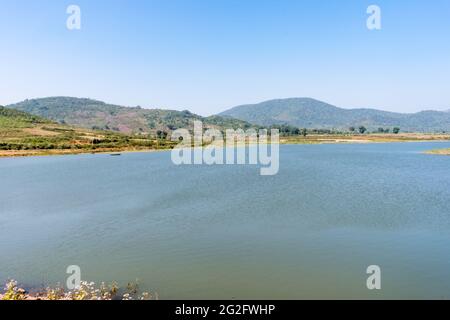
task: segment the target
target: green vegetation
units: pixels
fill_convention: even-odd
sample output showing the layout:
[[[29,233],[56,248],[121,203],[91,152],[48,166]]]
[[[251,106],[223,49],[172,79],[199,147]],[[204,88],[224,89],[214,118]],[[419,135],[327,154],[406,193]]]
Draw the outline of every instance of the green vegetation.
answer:
[[[0,128],[20,128],[29,127],[36,124],[51,123],[51,121],[40,117],[16,110],[10,109],[0,106]]]
[[[179,128],[193,128],[193,121],[202,121],[205,127],[210,128],[222,129],[233,128],[246,128],[253,127],[248,122],[227,117],[214,116],[208,117],[204,117],[194,114],[187,110],[181,111],[154,109],[144,109],[140,107],[127,107],[109,104],[103,102],[90,99],[83,99],[67,97],[52,97],[48,98],[27,100],[7,107],[52,120],[61,124],[67,124],[82,128],[96,130],[105,130],[119,132],[131,135],[139,134],[142,135],[155,135],[158,130],[169,133]]]
[[[390,133],[390,129],[388,128],[386,129],[381,127],[379,128],[378,128],[377,132],[380,133]]]
[[[366,127],[361,125],[356,129],[353,125],[347,130],[321,128],[317,129],[300,128],[295,126],[284,124],[278,124],[265,127],[253,125],[236,119],[215,116],[203,118],[186,111],[179,112],[175,111],[153,110],[151,114],[146,114],[147,121],[153,123],[153,129],[148,132],[142,130],[127,134],[120,131],[119,127],[124,128],[125,124],[116,122],[117,128],[111,125],[102,130],[98,128],[92,129],[82,128],[65,124],[67,120],[62,120],[58,123],[44,118],[21,111],[0,107],[0,156],[17,156],[113,152],[173,149],[177,143],[170,140],[172,131],[181,128],[186,128],[192,131],[193,120],[209,121],[203,129],[214,128],[224,133],[228,128],[239,129],[269,129],[279,129],[282,143],[330,143],[353,142],[380,142],[403,141],[448,140],[449,136],[445,134],[424,135],[416,134],[400,134],[400,127],[392,127],[392,135],[389,128],[380,127],[375,133],[370,133]],[[67,108],[75,107],[80,110],[80,105],[74,102],[92,103],[92,101],[80,99],[76,100],[69,99],[73,104],[68,103]],[[121,107],[111,107],[110,112],[123,112]],[[30,105],[36,105],[34,100]],[[98,102],[99,107],[103,104]],[[132,108],[138,110],[141,108]]]
[[[344,109],[316,100],[309,98],[292,98],[267,101],[259,104],[238,106],[220,114],[222,116],[227,116],[243,120],[256,125],[268,126],[276,124],[281,126],[281,124],[310,129],[328,129],[332,128],[342,131],[355,131],[359,126],[363,126],[372,132],[382,128],[391,130],[395,127],[401,127],[404,132],[420,132],[437,133],[450,132],[450,112],[426,111],[413,114],[405,114],[389,112],[372,109]]]
[[[450,135],[444,134],[423,134],[403,133],[405,134],[370,133],[360,134],[340,132],[326,133],[322,133],[318,134],[313,132],[319,130],[309,130],[307,136],[281,136],[280,143],[285,144],[311,144],[334,143],[377,143],[400,142],[411,142],[434,141],[445,141],[450,140]],[[441,150],[440,154],[444,154]],[[447,149],[448,154],[450,153]]]
[[[104,152],[126,150],[135,151],[157,149],[171,149],[176,143],[166,140],[167,135],[128,135],[117,132],[82,129],[65,125],[58,124],[40,117],[28,114],[24,112],[0,107],[0,149],[1,155],[23,155],[67,153]]]
[[[92,282],[82,282],[78,288],[72,291],[65,291],[61,286],[52,287],[48,287],[39,291],[32,295],[22,288],[20,288],[15,280],[9,280],[5,286],[4,293],[0,295],[0,300],[73,300],[153,300],[158,299],[158,294],[153,295],[147,292],[140,292],[138,282],[129,282],[126,287],[120,288],[116,282],[109,285],[102,283],[98,287]]]

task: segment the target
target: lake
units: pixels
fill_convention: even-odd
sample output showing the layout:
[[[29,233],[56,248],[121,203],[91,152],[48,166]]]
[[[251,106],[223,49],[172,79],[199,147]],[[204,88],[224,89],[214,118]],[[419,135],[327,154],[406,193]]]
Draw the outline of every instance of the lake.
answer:
[[[12,277],[25,286],[34,287],[65,282],[68,265],[80,265],[83,280],[126,283],[138,279],[142,289],[158,293],[161,299],[309,299],[450,298],[450,157],[421,154],[425,150],[450,147],[450,143],[407,143],[280,146],[280,173],[275,176],[260,176],[258,166],[173,166],[168,152],[130,153],[117,157],[106,155],[88,155],[0,159],[0,282]],[[380,265],[382,272],[382,290],[369,291],[366,286],[368,265]]]

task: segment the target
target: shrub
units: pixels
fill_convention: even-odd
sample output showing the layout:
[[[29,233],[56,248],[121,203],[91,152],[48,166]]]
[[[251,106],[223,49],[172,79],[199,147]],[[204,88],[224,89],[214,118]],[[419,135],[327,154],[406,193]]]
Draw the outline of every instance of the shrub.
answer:
[[[2,300],[25,300],[26,298],[26,293],[24,289],[18,288],[17,283],[16,281],[12,280],[11,280],[6,284],[5,289],[5,293],[2,298]]]
[[[12,280],[6,284],[4,296],[0,295],[0,300],[25,300],[29,299],[50,300],[147,300],[158,299],[157,295],[154,296],[147,292],[139,293],[139,287],[137,282],[133,282],[129,283],[124,290],[120,289],[117,283],[112,283],[111,285],[107,285],[103,282],[98,288],[94,282],[81,282],[80,286],[74,290],[66,292],[62,287],[58,286],[53,288],[49,287],[42,292],[34,296],[27,294],[25,290],[18,287],[16,281]]]

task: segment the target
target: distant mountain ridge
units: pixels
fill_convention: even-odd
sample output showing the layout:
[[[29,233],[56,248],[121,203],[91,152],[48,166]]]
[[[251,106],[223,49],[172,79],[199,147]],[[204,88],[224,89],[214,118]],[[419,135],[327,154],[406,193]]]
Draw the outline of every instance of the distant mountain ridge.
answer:
[[[290,98],[266,101],[258,104],[243,105],[235,107],[219,114],[222,116],[227,116],[246,121],[253,124],[266,126],[286,124],[302,128],[315,129],[341,129],[346,130],[350,127],[364,126],[369,129],[374,130],[380,127],[390,128],[395,127],[400,127],[402,131],[421,132],[435,132],[450,131],[450,112],[441,111],[424,111],[412,114],[406,114],[383,111],[372,109],[343,109],[327,103],[310,98]]]
[[[50,98],[32,99],[7,106],[9,108],[28,113],[32,115],[61,123],[83,128],[116,131],[128,134],[145,134],[160,131],[169,132],[179,128],[192,128],[193,122],[197,120],[203,122],[205,127],[221,129],[232,128],[241,128],[245,129],[255,126],[288,125],[308,129],[326,129],[347,130],[351,127],[365,126],[368,130],[376,130],[380,128],[389,128],[400,127],[403,132],[450,132],[450,111],[424,111],[412,114],[406,114],[369,109],[343,109],[327,103],[310,98],[295,98],[271,100],[257,104],[244,105],[235,107],[216,116],[204,117],[194,114],[187,110],[183,111],[156,109],[146,109],[139,107],[128,107],[111,104],[96,100],[84,98],[62,97],[48,97]]]
[[[110,104],[96,100],[84,98],[62,97],[48,97],[50,98],[32,99],[8,106],[8,107],[52,120],[60,123],[73,125],[79,127],[90,129],[111,130],[131,134],[141,133],[143,134],[158,131],[171,131],[180,128],[190,128],[196,120],[202,121],[206,127],[210,127],[222,129],[227,128],[247,128],[252,126],[249,123],[228,117],[217,116],[205,117],[200,116],[187,111],[180,111],[156,109],[144,109],[140,107],[127,107]]]

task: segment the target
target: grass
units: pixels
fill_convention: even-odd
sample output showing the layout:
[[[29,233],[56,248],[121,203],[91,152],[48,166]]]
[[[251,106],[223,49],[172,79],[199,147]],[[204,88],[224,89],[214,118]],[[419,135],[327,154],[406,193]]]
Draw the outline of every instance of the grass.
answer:
[[[95,153],[104,152],[156,150],[172,149],[175,145],[174,142],[163,140],[148,136],[131,136],[110,131],[100,131],[76,128],[52,123],[28,123],[11,119],[4,120],[0,116],[0,156],[25,156],[63,154]]]
[[[51,155],[63,155],[89,153],[105,153],[162,150],[170,150],[175,147],[177,143],[170,140],[147,136],[131,136],[109,131],[99,131],[77,128],[49,123],[16,127],[0,127],[0,157],[34,156]],[[336,135],[325,134],[317,135],[280,137],[280,144],[314,144],[337,143],[376,143],[399,142],[438,141],[450,140],[450,136],[440,134],[401,134],[397,135],[381,134],[374,134],[356,135],[346,134]],[[448,154],[450,150],[440,150],[430,152],[436,154]]]
[[[0,157],[80,154],[84,153],[110,153],[134,151],[169,150],[175,147],[178,143],[170,141],[170,136],[166,139],[148,135],[129,135],[113,131],[84,129],[60,124],[19,111],[0,107]],[[450,140],[450,135],[446,134],[357,134],[343,133],[341,134],[314,134],[290,136],[283,136],[279,139],[281,144],[312,144],[335,143],[366,143],[389,142],[424,141]]]
[[[19,156],[40,155],[63,154],[91,153],[104,152],[129,151],[154,150],[167,149],[173,148],[176,143],[147,135],[128,135],[112,131],[93,130],[85,129],[59,124],[49,120],[23,112],[6,108],[0,106],[0,156]]]

